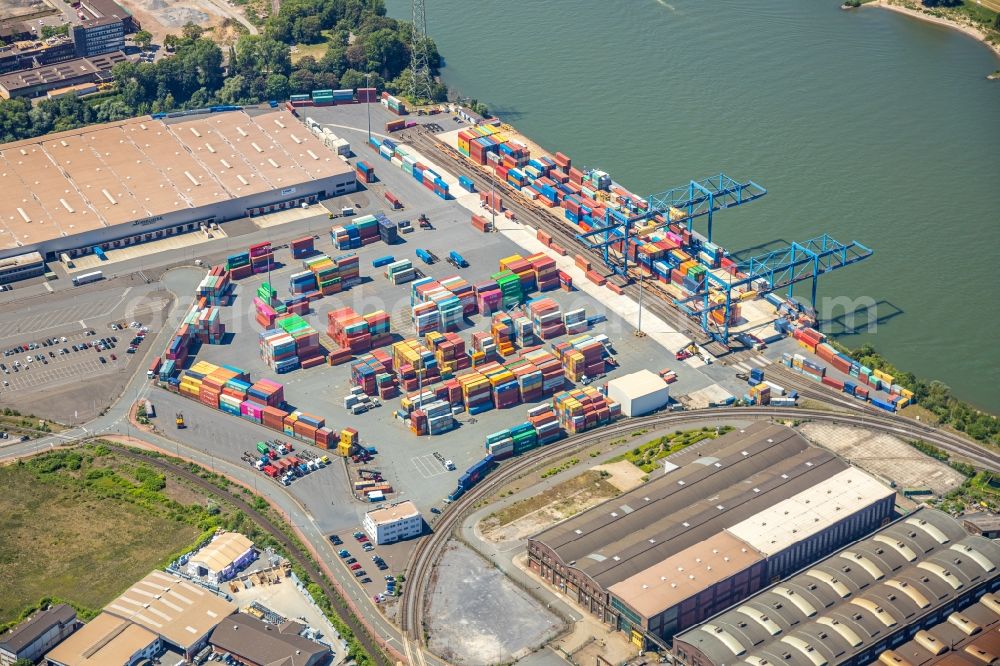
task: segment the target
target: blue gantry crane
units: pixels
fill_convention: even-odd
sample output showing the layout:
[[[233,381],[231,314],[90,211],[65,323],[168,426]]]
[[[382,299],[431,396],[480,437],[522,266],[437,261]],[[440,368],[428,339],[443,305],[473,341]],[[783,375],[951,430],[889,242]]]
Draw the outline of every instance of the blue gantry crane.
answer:
[[[873,250],[855,241],[843,243],[824,233],[823,235],[803,242],[791,242],[780,248],[738,263],[734,275],[713,270],[706,273],[706,280],[700,291],[686,298],[674,300],[675,304],[688,315],[700,318],[703,330],[714,339],[728,345],[730,322],[734,290],[745,287],[759,293],[767,293],[786,288],[789,297],[793,296],[794,284],[811,279],[811,305],[815,308],[819,276],[845,267],[871,257]],[[721,324],[712,321],[710,314],[713,310],[724,310]],[[711,301],[712,286],[716,288],[716,303]]]
[[[725,345],[729,344],[730,321],[735,290],[745,288],[764,293],[786,288],[791,297],[796,283],[811,279],[811,302],[814,309],[819,276],[869,258],[874,251],[855,241],[845,244],[825,234],[805,241],[789,243],[782,247],[738,263],[733,274],[709,270],[699,290],[689,297],[673,300],[680,310],[699,319],[706,334]],[[591,230],[575,236],[589,248],[601,250],[604,264],[616,274],[629,278],[630,246],[639,243],[634,231],[641,225],[645,234],[672,223],[683,225],[691,232],[696,219],[707,216],[707,242],[712,242],[714,212],[743,205],[766,195],[768,190],[751,180],[738,181],[720,172],[720,174],[648,196],[646,209],[635,206],[623,212],[608,208],[603,219],[593,221]],[[723,324],[715,323],[710,315],[714,310],[723,310]],[[646,222],[657,217],[663,221],[651,226]],[[612,247],[618,251],[612,256]]]
[[[752,181],[741,182],[721,173],[698,181],[692,180],[688,183],[648,197],[646,210],[632,209],[629,214],[606,208],[604,220],[595,220],[591,230],[575,236],[588,247],[601,249],[605,265],[618,274],[624,276],[628,275],[629,246],[635,242],[634,230],[638,225],[659,215],[665,221],[655,226],[644,225],[644,232],[653,231],[669,223],[682,224],[691,232],[695,219],[707,217],[707,241],[712,242],[714,212],[719,210],[743,205],[764,196],[768,191]],[[609,249],[620,244],[622,262],[613,261]]]

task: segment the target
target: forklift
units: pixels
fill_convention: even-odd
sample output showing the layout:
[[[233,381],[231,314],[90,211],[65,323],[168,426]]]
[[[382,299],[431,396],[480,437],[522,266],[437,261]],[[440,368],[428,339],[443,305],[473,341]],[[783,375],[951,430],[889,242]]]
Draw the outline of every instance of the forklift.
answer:
[[[427,229],[431,230],[434,228],[426,215],[422,213],[418,219],[419,227],[422,229]]]
[[[182,429],[186,428],[183,414],[180,412],[175,413],[175,424],[177,429]]]

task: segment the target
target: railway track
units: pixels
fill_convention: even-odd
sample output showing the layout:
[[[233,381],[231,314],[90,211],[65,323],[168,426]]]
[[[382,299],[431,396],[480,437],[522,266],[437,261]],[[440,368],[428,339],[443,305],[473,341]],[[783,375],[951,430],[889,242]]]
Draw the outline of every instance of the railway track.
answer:
[[[408,568],[409,589],[403,599],[399,622],[405,636],[419,644],[424,643],[424,601],[432,576],[432,569],[453,531],[478,503],[509,482],[528,472],[543,462],[612,438],[616,435],[642,428],[654,429],[707,420],[728,421],[767,419],[795,419],[858,426],[906,438],[918,438],[948,450],[958,450],[987,469],[1000,471],[1000,457],[965,441],[959,437],[901,417],[885,414],[842,413],[808,409],[755,407],[739,408],[726,407],[688,412],[668,413],[628,420],[539,449],[506,463],[467,492],[446,510],[431,536],[421,541],[411,556]],[[851,405],[856,412],[859,405]]]
[[[266,517],[255,509],[238,495],[222,489],[186,468],[162,459],[137,453],[121,446],[112,444],[108,446],[120,455],[160,469],[196,485],[210,494],[235,506],[269,534],[282,545],[292,561],[304,569],[314,581],[319,585],[330,600],[334,611],[349,628],[375,662],[383,666],[392,666],[393,662],[388,659],[382,649],[373,639],[365,626],[352,615],[343,613],[341,609],[346,606],[341,596],[315,564],[308,553],[297,545],[281,530]]]
[[[545,211],[529,203],[515,190],[504,182],[496,180],[493,184],[497,192],[503,195],[505,206],[515,212],[519,220],[548,233],[561,246],[570,252],[588,257],[598,265],[603,265],[603,254],[596,249],[587,248],[575,237],[575,233],[567,225]],[[665,300],[670,297],[661,293],[654,280],[647,280],[645,286],[644,307],[714,355],[722,356],[730,352],[729,348],[710,338],[696,323]],[[453,148],[442,143],[425,130],[408,130],[401,138],[418,149],[430,158],[437,156],[444,158],[453,167],[472,180],[480,191],[490,191],[491,181],[488,175]],[[613,280],[622,287],[627,295],[638,301],[639,285],[633,280],[626,281],[613,275]]]

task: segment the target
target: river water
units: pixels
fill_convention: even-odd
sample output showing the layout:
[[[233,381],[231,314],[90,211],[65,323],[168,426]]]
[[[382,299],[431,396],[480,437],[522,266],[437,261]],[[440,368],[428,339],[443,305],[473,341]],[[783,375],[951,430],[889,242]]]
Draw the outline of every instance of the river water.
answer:
[[[1000,63],[989,50],[964,34],[877,8],[843,11],[831,0],[428,0],[428,27],[447,62],[443,78],[456,92],[479,100],[545,147],[571,155],[575,164],[601,168],[642,197],[720,172],[764,185],[769,195],[740,209],[719,212],[714,223],[715,239],[731,250],[748,252],[776,241],[803,241],[826,232],[842,241],[856,240],[876,250],[873,258],[826,277],[820,284],[820,306],[835,323],[826,329],[851,346],[870,341],[898,366],[949,384],[958,396],[1000,414],[1000,278],[1000,83],[984,80]],[[842,296],[857,305],[876,303],[875,326],[866,327],[863,313],[845,333]],[[409,18],[409,1],[387,0],[390,15]]]

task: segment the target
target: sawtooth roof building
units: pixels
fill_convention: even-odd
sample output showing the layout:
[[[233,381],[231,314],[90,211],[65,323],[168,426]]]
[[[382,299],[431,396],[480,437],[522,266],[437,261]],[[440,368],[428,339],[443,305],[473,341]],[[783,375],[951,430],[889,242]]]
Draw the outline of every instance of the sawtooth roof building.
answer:
[[[979,602],[996,612],[996,596],[990,595],[1000,587],[1000,544],[977,535],[969,535],[959,522],[938,510],[923,508],[844,548],[783,581],[760,592],[741,603],[674,637],[673,653],[675,660],[688,666],[806,666],[863,665],[878,662],[901,666],[927,663],[912,645],[942,650],[944,639],[963,640],[974,633],[973,624],[982,627],[986,619],[975,619],[965,610]],[[938,626],[950,622],[962,635],[951,636]],[[926,639],[937,627],[941,645]]]
[[[668,458],[667,473],[658,473],[652,481],[531,537],[528,543],[529,567],[538,575],[605,622],[627,633],[637,645],[657,644],[663,648],[674,634],[745,598],[766,586],[885,524],[893,513],[895,492],[826,451],[812,446],[793,429],[761,423],[698,443]]]
[[[95,245],[107,250],[196,230],[202,226],[294,207],[356,190],[356,179],[352,169],[286,110],[208,111],[163,118],[144,117],[62,132],[0,145],[0,237],[0,259],[37,251],[49,262],[65,251],[70,257],[91,253]]]

